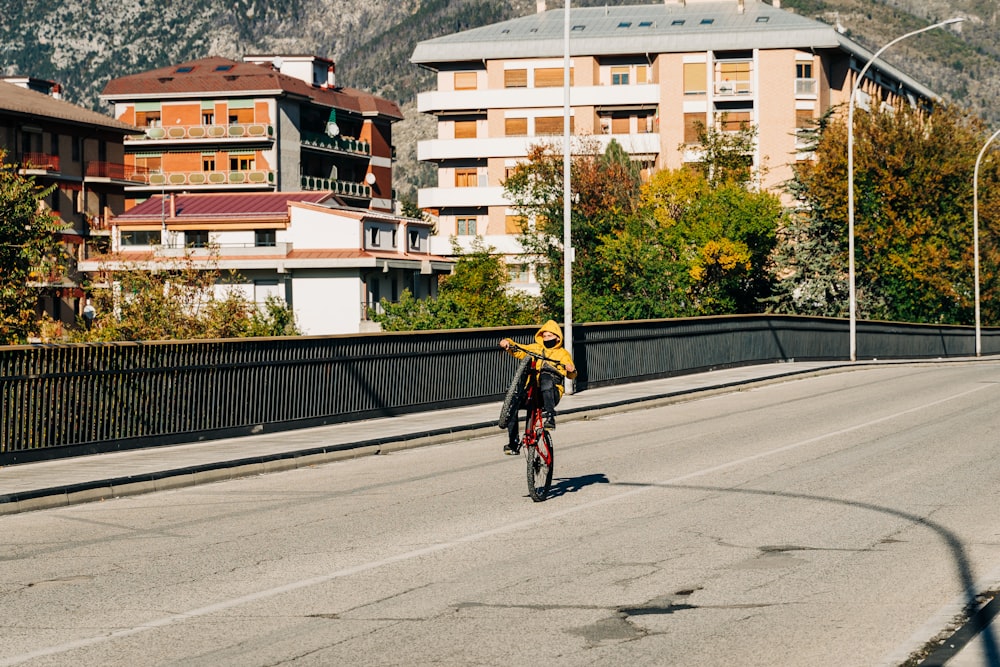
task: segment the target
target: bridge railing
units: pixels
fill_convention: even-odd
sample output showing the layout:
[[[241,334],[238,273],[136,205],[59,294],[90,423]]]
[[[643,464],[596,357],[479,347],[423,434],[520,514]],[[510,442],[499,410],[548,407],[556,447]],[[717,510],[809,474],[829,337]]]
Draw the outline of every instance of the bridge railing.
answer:
[[[137,343],[43,345],[0,347],[0,465],[97,452],[203,440],[371,418],[499,400],[514,369],[514,359],[500,352],[496,342],[505,335],[529,343],[536,327],[391,334]],[[574,353],[580,372],[577,390],[725,367],[792,360],[845,360],[849,354],[848,322],[836,319],[756,315],[577,325],[574,329]],[[974,356],[973,328],[863,322],[858,324],[858,351],[868,359]],[[1000,329],[983,331],[983,352],[1000,353]]]

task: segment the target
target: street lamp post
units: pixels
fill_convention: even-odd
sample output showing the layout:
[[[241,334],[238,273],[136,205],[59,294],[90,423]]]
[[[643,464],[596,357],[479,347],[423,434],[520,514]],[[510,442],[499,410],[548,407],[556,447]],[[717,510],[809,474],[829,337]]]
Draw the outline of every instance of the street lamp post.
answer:
[[[979,246],[978,199],[978,175],[981,161],[987,149],[1000,133],[998,129],[986,142],[980,152],[975,163],[973,188],[974,200],[974,285],[975,311],[975,348],[977,357],[981,356],[981,324],[980,301],[980,269]]]
[[[854,173],[853,167],[854,161],[854,142],[853,121],[855,101],[858,89],[868,70],[884,51],[901,41],[912,36],[937,28],[964,21],[964,17],[956,17],[903,35],[891,41],[880,49],[871,57],[855,79],[853,83],[849,100],[848,121],[848,192],[849,256],[849,306],[850,328],[850,360],[855,362],[857,356],[856,333],[856,313],[857,307],[855,269],[855,243],[854,226],[855,216]]]
[[[574,257],[571,235],[571,167],[570,110],[570,10],[571,0],[566,0],[564,20],[564,125],[563,166],[563,198],[564,298],[564,347],[571,355],[573,350],[572,319],[572,264]],[[574,384],[567,378],[565,391],[573,394]]]

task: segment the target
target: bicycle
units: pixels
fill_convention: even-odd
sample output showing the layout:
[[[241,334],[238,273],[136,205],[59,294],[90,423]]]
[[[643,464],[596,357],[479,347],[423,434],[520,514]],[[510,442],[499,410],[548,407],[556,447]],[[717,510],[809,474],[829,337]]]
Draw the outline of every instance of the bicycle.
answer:
[[[521,362],[504,400],[499,421],[500,428],[506,428],[511,418],[517,420],[517,410],[523,404],[528,413],[524,434],[519,444],[526,460],[528,492],[533,502],[540,502],[545,500],[551,487],[554,465],[554,451],[551,433],[544,427],[543,401],[538,381],[538,374],[541,362],[549,363],[559,367],[566,367],[561,363],[543,355],[537,354],[515,343],[515,347],[528,355]]]

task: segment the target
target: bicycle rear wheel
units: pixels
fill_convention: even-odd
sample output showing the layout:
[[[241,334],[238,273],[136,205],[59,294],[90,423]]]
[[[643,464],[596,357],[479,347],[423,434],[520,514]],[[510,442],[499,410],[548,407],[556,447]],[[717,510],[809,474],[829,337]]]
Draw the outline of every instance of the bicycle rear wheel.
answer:
[[[545,500],[549,492],[552,480],[554,464],[554,452],[551,437],[548,431],[542,431],[540,438],[543,442],[524,448],[527,462],[527,480],[529,495],[534,502],[540,502]],[[538,451],[539,446],[546,448],[548,452],[549,464],[545,461]]]

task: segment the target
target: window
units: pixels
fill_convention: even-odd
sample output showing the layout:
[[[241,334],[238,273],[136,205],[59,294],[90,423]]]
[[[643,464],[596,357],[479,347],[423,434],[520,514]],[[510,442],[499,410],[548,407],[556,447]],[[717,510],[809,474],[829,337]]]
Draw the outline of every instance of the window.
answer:
[[[796,109],[796,129],[808,129],[813,127],[813,111],[808,109]]]
[[[637,84],[643,84],[647,83],[648,79],[648,65],[640,65],[635,67],[636,73],[635,80]]]
[[[564,70],[561,66],[557,68],[539,68],[534,71],[534,84],[536,88],[547,87],[560,87],[564,85]],[[570,85],[573,85],[573,69],[571,68],[569,73],[570,75]]]
[[[617,27],[620,28],[628,28],[632,26],[631,22],[623,21],[619,23]]]
[[[454,75],[454,86],[455,90],[469,90],[477,88],[477,72],[456,72]]]
[[[718,127],[720,131],[727,132],[736,132],[746,128],[751,122],[751,111],[730,111],[720,115],[718,119]]]
[[[421,236],[418,230],[408,230],[408,242],[410,250],[420,250],[421,244]]]
[[[711,25],[715,22],[713,18],[707,18],[705,19],[701,19],[700,24],[701,25]]]
[[[193,71],[194,67],[192,66],[181,66],[183,67],[178,67],[175,71],[175,73],[189,73]]]
[[[219,72],[226,72],[230,71],[233,67],[232,65],[220,65],[215,67],[214,71]]]
[[[740,62],[722,62],[718,64],[718,82],[717,91],[721,94],[748,94],[750,90],[751,72],[750,74],[751,63],[747,61]]]
[[[456,139],[475,138],[477,137],[477,121],[473,120],[454,121],[454,136]]]
[[[527,87],[527,69],[510,69],[504,71],[504,88]]]
[[[381,232],[380,228],[376,226],[369,227],[369,245],[372,247],[379,247],[381,244]]]
[[[624,117],[612,117],[612,134],[630,134],[630,118],[626,116]]]
[[[809,79],[813,78],[813,64],[810,62],[796,62],[796,78],[805,78]]]
[[[563,116],[553,116],[549,117],[537,117],[535,120],[535,136],[554,135],[561,135],[564,131],[564,120]],[[570,121],[570,132],[572,133],[574,129],[574,120],[571,116]]]
[[[262,230],[255,230],[255,239],[254,243],[255,247],[276,247],[276,230],[270,229],[264,229]]]
[[[622,67],[611,67],[611,81],[612,85],[629,85],[629,78],[630,68],[626,66]]]
[[[707,64],[703,62],[701,63],[684,63],[683,68],[683,76],[684,92],[686,95],[697,94],[704,94],[706,90]]]
[[[672,26],[682,26],[686,23],[684,19],[674,19],[671,23]]]
[[[209,172],[216,170],[216,160],[214,155],[212,156],[202,156],[202,171]]]
[[[254,156],[248,155],[230,155],[230,171],[249,171],[255,169],[255,160]]]
[[[72,160],[75,162],[79,162],[81,159],[81,139],[77,137],[71,137],[71,142]]]
[[[397,234],[398,230],[395,226],[391,230],[391,247],[396,249],[397,245]]]
[[[54,133],[50,135],[50,153],[54,156],[58,156],[60,152],[60,139],[58,133]]]
[[[523,216],[513,215],[507,215],[505,218],[505,233],[510,234],[520,234],[527,229],[527,221]]]
[[[185,232],[185,240],[187,245],[193,248],[204,248],[208,246],[209,240],[209,234],[208,230],[190,230]]]
[[[505,121],[505,136],[528,136],[528,118],[507,118]]]
[[[468,235],[473,236],[477,234],[477,222],[476,218],[457,218],[457,234],[460,236],[464,236]]]
[[[705,117],[704,113],[684,113],[684,144],[698,144],[700,131],[704,129]]]
[[[461,168],[456,169],[455,184],[456,187],[478,187],[478,170],[475,168]]]
[[[215,115],[214,111],[207,111],[203,110],[201,114],[201,121],[203,125],[211,125],[215,123]]]
[[[523,264],[510,264],[508,268],[509,281],[513,283],[527,283],[529,280],[529,274],[527,265]]]
[[[161,127],[162,125],[160,111],[137,111],[135,115],[136,119],[134,124],[139,127]]]
[[[158,229],[157,231],[122,231],[120,237],[121,246],[147,246],[160,244],[161,240],[161,234]]]
[[[51,204],[50,206],[52,211],[57,213],[60,211],[61,205],[62,191],[58,188],[53,190],[51,198]]]

